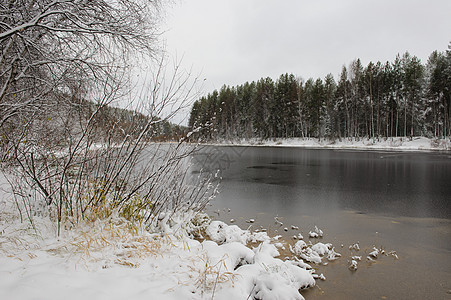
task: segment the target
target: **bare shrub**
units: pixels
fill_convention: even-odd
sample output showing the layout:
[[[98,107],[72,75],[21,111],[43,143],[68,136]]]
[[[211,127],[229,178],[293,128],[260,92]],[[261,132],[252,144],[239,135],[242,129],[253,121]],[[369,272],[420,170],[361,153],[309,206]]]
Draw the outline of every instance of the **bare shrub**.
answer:
[[[200,176],[194,180],[187,173],[188,158],[196,148],[184,144],[185,139],[180,131],[176,143],[159,144],[154,142],[170,125],[169,121],[195,99],[196,80],[180,70],[176,62],[171,70],[164,56],[160,56],[156,40],[160,1],[131,0],[117,1],[63,1],[15,1],[0,4],[0,43],[1,55],[0,74],[0,144],[2,165],[13,176],[11,180],[18,207],[30,221],[37,212],[36,206],[44,207],[57,222],[59,230],[63,222],[76,223],[83,219],[106,218],[115,211],[130,220],[150,223],[160,212],[187,209],[201,209],[214,191],[208,176]],[[130,79],[134,63],[150,63],[152,72],[139,87]],[[126,106],[128,110],[111,107],[119,103]]]

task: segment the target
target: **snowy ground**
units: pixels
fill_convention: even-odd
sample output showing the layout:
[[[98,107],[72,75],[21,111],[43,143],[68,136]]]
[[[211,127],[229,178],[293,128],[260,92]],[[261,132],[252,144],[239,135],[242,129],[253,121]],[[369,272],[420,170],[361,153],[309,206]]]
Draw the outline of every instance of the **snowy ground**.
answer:
[[[322,275],[314,274],[314,270],[302,260],[319,263],[323,260],[332,260],[339,257],[330,244],[314,243],[296,245],[292,251],[298,255],[298,259],[284,261],[278,258],[278,248],[284,247],[283,243],[263,232],[252,232],[218,221],[210,221],[202,214],[188,214],[175,216],[171,219],[161,214],[160,223],[149,231],[128,222],[120,217],[72,226],[67,225],[58,238],[56,225],[46,216],[33,216],[33,226],[26,220],[21,220],[10,195],[4,192],[0,192],[0,299],[214,299],[304,299],[298,291],[315,285],[315,279],[325,279]],[[204,234],[208,239],[194,239],[193,234]]]
[[[404,138],[397,137],[399,138],[361,139],[346,139],[331,141],[326,139],[320,140],[313,138],[291,138],[283,139],[281,138],[265,140],[255,139],[243,140],[221,141],[216,144],[223,145],[261,146],[299,147],[312,148],[352,149],[367,150],[398,150],[403,151],[407,150],[414,151],[424,151],[451,150],[451,143],[450,139],[432,139],[424,137]]]

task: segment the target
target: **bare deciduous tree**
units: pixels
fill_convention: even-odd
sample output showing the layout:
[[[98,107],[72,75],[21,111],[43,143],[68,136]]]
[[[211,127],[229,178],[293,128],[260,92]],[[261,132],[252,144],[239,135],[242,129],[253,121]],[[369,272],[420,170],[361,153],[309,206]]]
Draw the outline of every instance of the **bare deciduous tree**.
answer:
[[[156,26],[159,6],[159,1],[133,1],[39,0],[12,0],[0,3],[0,45],[1,49],[0,66],[0,128],[4,126],[7,121],[25,113],[34,114],[37,109],[46,108],[49,96],[58,93],[77,95],[89,88],[93,80],[98,83],[117,84],[120,77],[116,75],[128,65],[129,54],[139,52],[149,54],[157,52],[155,40],[158,34]]]
[[[193,100],[195,82],[190,83],[189,74],[183,74],[176,65],[170,77],[166,73],[165,59],[158,59],[157,34],[156,26],[160,7],[159,1],[132,0],[110,1],[64,0],[50,1],[18,0],[0,4],[0,128],[2,157],[10,163],[10,172],[14,173],[16,195],[24,199],[41,198],[60,226],[65,221],[77,222],[82,219],[108,216],[114,211],[134,220],[151,222],[158,213],[168,209],[172,211],[188,208],[201,208],[214,192],[208,178],[201,175],[195,183],[187,175],[186,159],[193,151],[192,147],[183,145],[183,137],[175,144],[152,144],[152,139],[172,117]],[[142,92],[136,93],[127,79],[136,56],[152,60],[156,65]],[[130,96],[134,91],[138,98],[132,111],[110,109],[110,104]],[[36,202],[25,201],[23,207],[30,219],[35,211]],[[121,121],[117,113],[125,114],[126,121]]]

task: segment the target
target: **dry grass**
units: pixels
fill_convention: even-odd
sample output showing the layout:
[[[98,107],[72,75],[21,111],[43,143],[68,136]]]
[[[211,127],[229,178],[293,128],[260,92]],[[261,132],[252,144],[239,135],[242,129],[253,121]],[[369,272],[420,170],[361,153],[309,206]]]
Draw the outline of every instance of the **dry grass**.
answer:
[[[106,260],[116,264],[132,267],[138,267],[143,259],[150,257],[161,256],[161,254],[174,246],[172,242],[169,238],[156,235],[151,235],[145,232],[144,228],[138,226],[122,218],[110,218],[104,221],[98,220],[90,224],[85,224],[81,226],[87,230],[78,230],[70,245],[74,247],[76,252],[81,254],[82,258],[88,260]]]
[[[147,257],[165,257],[174,247],[183,247],[183,250],[193,253],[186,259],[181,258],[181,264],[185,265],[178,273],[176,277],[188,279],[179,279],[178,285],[194,286],[202,295],[207,294],[211,294],[213,299],[217,285],[229,282],[235,282],[238,276],[231,270],[227,270],[226,263],[229,255],[225,255],[218,262],[212,263],[206,252],[199,253],[193,252],[188,243],[183,242],[176,246],[174,242],[171,238],[159,235],[152,235],[145,232],[144,228],[138,227],[123,218],[111,218],[104,221],[98,220],[90,225],[83,226],[89,230],[80,230],[71,243],[71,246],[75,247],[76,251],[81,254],[83,260],[108,262],[102,267],[107,268],[109,263],[137,269]]]
[[[237,276],[235,273],[228,271],[224,261],[229,257],[226,255],[223,257],[216,263],[212,264],[208,257],[206,253],[201,254],[193,258],[192,265],[188,266],[190,270],[190,281],[185,283],[182,282],[181,284],[187,285],[193,282],[197,289],[201,291],[202,294],[206,292],[212,292],[212,299],[217,285],[231,281],[232,283],[237,280]]]

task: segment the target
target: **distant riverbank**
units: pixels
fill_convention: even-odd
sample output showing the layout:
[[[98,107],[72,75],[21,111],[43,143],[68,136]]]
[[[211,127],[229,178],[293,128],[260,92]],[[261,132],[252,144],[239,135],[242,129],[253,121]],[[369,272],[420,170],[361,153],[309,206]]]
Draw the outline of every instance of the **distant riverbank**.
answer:
[[[344,149],[375,150],[417,151],[451,151],[451,142],[449,138],[445,139],[436,139],[424,137],[415,137],[411,138],[399,137],[391,138],[370,138],[331,140],[327,139],[307,138],[282,138],[260,139],[255,138],[246,139],[221,140],[214,142],[210,142],[206,144],[222,145],[245,146],[289,147],[318,148]]]

